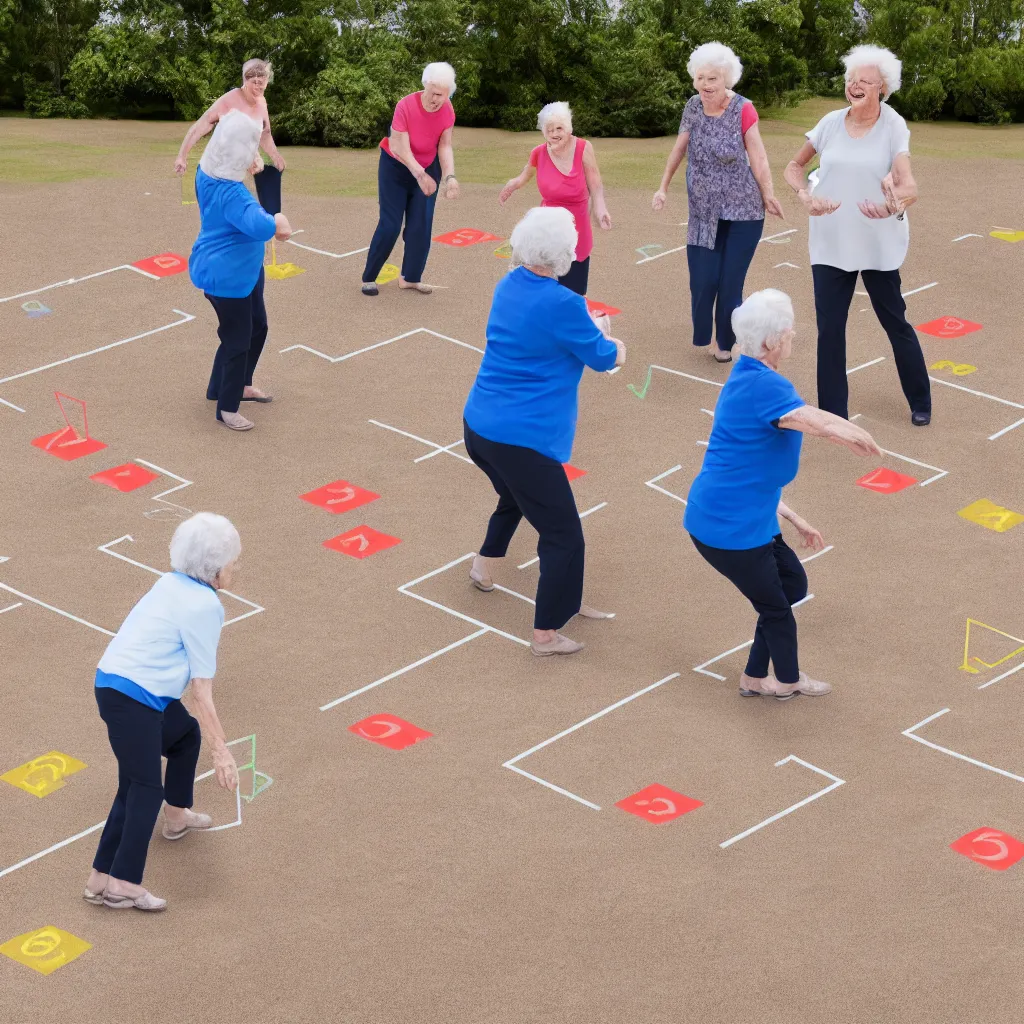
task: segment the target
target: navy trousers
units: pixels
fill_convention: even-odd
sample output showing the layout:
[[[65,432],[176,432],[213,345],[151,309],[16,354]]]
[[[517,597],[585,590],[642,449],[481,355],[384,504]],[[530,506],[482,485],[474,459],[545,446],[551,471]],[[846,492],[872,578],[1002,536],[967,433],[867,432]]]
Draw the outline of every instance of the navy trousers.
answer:
[[[745,671],[748,676],[761,680],[768,675],[769,658],[774,667],[776,680],[784,684],[799,682],[799,672],[796,622],[790,607],[806,596],[808,585],[806,573],[797,556],[779,534],[768,544],[745,550],[732,550],[709,547],[691,536],[696,548],[709,564],[733,583],[752,604],[758,613],[758,620]]]
[[[732,312],[742,303],[745,277],[761,237],[764,219],[756,221],[737,221],[719,220],[714,250],[692,245],[687,245],[694,346],[708,346],[712,339],[713,326],[719,349],[730,352],[735,342],[731,321]]]
[[[401,233],[404,241],[404,251],[401,274],[408,283],[420,283],[431,245],[432,223],[437,192],[429,197],[424,195],[412,173],[398,160],[381,149],[378,168],[379,221],[370,245],[362,278],[363,283],[374,282],[388,259]],[[437,184],[440,180],[440,160],[436,158],[426,170]],[[402,232],[403,218],[406,226]]]
[[[819,408],[848,419],[848,384],[846,360],[846,327],[858,273],[816,263],[812,268],[818,336],[817,341],[817,391]],[[906,305],[901,293],[901,278],[898,270],[885,271],[865,270],[860,273],[875,313],[890,342],[902,389],[912,412],[931,412],[930,382],[926,364],[918,337],[906,318]]]
[[[567,274],[558,278],[558,282],[578,294],[586,296],[589,276],[590,256],[581,262],[574,259]]]
[[[504,557],[515,531],[523,517],[537,530],[540,576],[536,597],[534,628],[540,630],[559,629],[580,611],[583,592],[585,546],[580,518],[564,467],[558,461],[529,448],[490,441],[475,433],[464,421],[465,446],[471,459],[488,477],[498,495],[498,504],[490,519],[485,540],[479,551],[483,557]]]
[[[219,297],[204,293],[217,313],[220,344],[216,352],[207,392],[207,400],[216,400],[218,420],[222,411],[238,412],[245,386],[251,386],[255,369],[263,349],[268,333],[268,325],[264,299],[264,272],[261,268],[258,281],[250,295],[242,298]]]
[[[200,726],[179,700],[172,701],[162,713],[112,688],[96,687],[95,692],[100,714],[107,727],[110,744],[118,763],[118,789],[106,822],[93,863],[94,870],[134,884],[142,884],[150,839],[163,801],[174,807],[191,808],[193,801],[193,786],[201,743]],[[161,754],[167,758],[165,782],[161,778]]]

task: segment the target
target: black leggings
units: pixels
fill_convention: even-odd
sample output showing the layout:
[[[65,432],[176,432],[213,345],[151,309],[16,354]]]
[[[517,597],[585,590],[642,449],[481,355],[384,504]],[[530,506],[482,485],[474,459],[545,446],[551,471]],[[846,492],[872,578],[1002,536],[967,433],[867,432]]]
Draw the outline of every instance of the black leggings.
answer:
[[[524,516],[539,534],[537,550],[540,566],[540,576],[536,597],[534,628],[540,630],[557,630],[579,612],[582,602],[585,548],[582,528],[574,497],[562,463],[530,448],[489,441],[476,434],[464,421],[466,450],[473,461],[487,475],[499,497],[496,509],[490,518],[486,538],[478,553],[485,557],[503,558],[517,527]]]
[[[559,283],[576,293],[585,296],[588,290],[590,255],[585,260],[581,261],[574,260],[566,274],[557,279]]]
[[[254,372],[269,332],[264,301],[264,272],[261,268],[257,283],[249,295],[242,298],[226,298],[204,293],[218,315],[218,333],[220,344],[216,352],[206,397],[217,402],[217,419],[223,411],[238,413],[245,386],[252,386]]]
[[[806,597],[808,586],[806,573],[797,556],[779,534],[769,543],[755,548],[740,550],[712,548],[691,537],[696,548],[709,564],[733,583],[752,604],[758,613],[758,620],[745,671],[751,678],[762,679],[768,675],[769,657],[774,666],[776,679],[783,684],[797,683],[800,678],[798,659],[796,622],[790,607]]]

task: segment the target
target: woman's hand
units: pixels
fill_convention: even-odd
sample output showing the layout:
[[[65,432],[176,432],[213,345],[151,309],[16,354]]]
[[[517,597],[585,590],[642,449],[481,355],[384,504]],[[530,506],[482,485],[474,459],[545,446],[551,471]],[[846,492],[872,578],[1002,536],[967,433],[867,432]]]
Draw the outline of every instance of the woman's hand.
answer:
[[[460,191],[460,186],[458,181],[453,174],[446,179],[444,197],[449,200],[453,200],[459,197]]]
[[[186,158],[180,155],[175,159],[174,168],[175,175],[182,175],[186,172],[187,163]]]
[[[276,229],[274,238],[283,242],[288,240],[293,233],[290,223],[283,213],[279,213],[275,215],[275,223]]]
[[[286,168],[286,163],[284,159],[278,154],[273,160],[274,165],[278,172],[283,172]]]
[[[835,443],[843,445],[858,455],[863,456],[873,455],[878,456],[882,454],[881,450],[870,434],[856,424],[837,417],[838,423],[830,421],[827,439]]]
[[[815,551],[822,550],[825,546],[825,542],[820,532],[813,527],[800,517],[794,515],[790,520],[799,533],[803,543],[803,547]]]
[[[609,212],[605,208],[597,212],[597,217],[599,225],[603,230],[609,230],[612,226],[612,220]]]
[[[510,179],[502,189],[499,195],[499,204],[504,205],[507,201],[520,186],[519,178]]]
[[[810,216],[822,216],[830,214],[840,208],[841,202],[821,197],[814,196],[802,189],[798,196]]]
[[[218,786],[233,791],[238,787],[238,772],[236,763],[229,749],[223,743],[213,748],[212,757]]]
[[[254,176],[262,171],[265,165],[263,159],[257,153],[257,155],[253,162],[248,169],[250,174]]]
[[[654,195],[652,201],[652,209],[656,212],[662,211],[667,201],[667,195],[665,190],[659,189]]]
[[[763,199],[766,212],[781,219],[786,219],[779,200],[773,196],[768,196]]]
[[[421,191],[428,197],[434,195],[437,190],[437,185],[433,178],[424,170],[422,170],[416,177],[417,182]]]
[[[870,219],[886,219],[894,215],[897,210],[891,210],[885,205],[876,203],[872,201],[865,200],[858,203],[858,208],[862,214]]]
[[[605,337],[611,339],[611,322],[610,317],[606,314],[591,312],[591,317],[595,324]]]

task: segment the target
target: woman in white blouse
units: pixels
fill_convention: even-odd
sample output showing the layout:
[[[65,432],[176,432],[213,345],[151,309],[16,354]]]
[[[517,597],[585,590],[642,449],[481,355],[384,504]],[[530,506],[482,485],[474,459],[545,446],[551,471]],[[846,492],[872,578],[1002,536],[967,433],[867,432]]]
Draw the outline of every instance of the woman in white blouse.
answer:
[[[818,330],[817,392],[819,408],[848,419],[848,385],[846,371],[846,323],[859,272],[873,308],[890,341],[903,392],[909,404],[913,425],[926,426],[931,418],[930,382],[917,334],[907,320],[899,272],[909,245],[909,225],[904,211],[919,198],[910,165],[909,130],[904,119],[884,101],[900,87],[901,63],[890,51],[874,46],[858,46],[844,57],[847,107],[826,115],[806,136],[808,140],[786,168],[785,177],[810,214],[809,240]],[[817,183],[808,191],[804,168],[817,153],[821,156]]]

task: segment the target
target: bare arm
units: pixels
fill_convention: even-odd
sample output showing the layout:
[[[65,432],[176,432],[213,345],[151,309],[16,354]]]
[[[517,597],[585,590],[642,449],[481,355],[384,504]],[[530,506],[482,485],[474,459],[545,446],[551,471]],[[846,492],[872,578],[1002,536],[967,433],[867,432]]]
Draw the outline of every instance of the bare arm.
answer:
[[[687,151],[689,139],[689,130],[678,133],[677,139],[669,155],[659,188],[654,197],[653,205],[655,210],[663,209],[670,183],[683,160]]]
[[[611,218],[606,206],[602,181],[592,144],[588,140],[584,145],[583,165],[585,177],[593,205],[594,212],[602,229],[610,229],[612,225]]]
[[[781,206],[775,197],[770,167],[766,151],[756,123],[747,130],[744,136],[744,144],[753,175],[759,187],[766,211],[776,216],[783,216]]]
[[[883,189],[890,206],[895,207],[894,212],[899,213],[908,208],[918,201],[919,195],[917,184],[912,172],[909,153],[900,153],[894,159],[891,172],[883,182]]]
[[[195,678],[191,681],[194,711],[200,725],[202,736],[211,745],[211,752],[218,784],[223,788],[234,790],[238,784],[237,767],[231,753],[226,744],[226,737],[213,702],[212,691],[212,679]]]
[[[881,451],[869,433],[857,425],[833,414],[812,406],[805,405],[781,417],[778,424],[780,429],[797,430],[814,437],[819,437],[847,447],[856,454],[864,456],[871,455],[880,455]]]
[[[416,161],[412,153],[411,146],[408,133],[392,129],[390,136],[389,144],[391,155],[405,166],[417,180],[426,173],[424,168]]]
[[[213,129],[221,114],[220,107],[222,100],[218,100],[189,128],[180,147],[175,163],[175,172],[181,174],[185,172],[188,154],[197,142]]]
[[[438,155],[442,177],[441,181],[444,188],[443,194],[446,199],[454,199],[458,197],[460,189],[455,173],[454,164],[453,139],[453,128],[448,128],[442,134],[438,144]]]
[[[805,520],[787,506],[784,502],[780,501],[778,507],[778,515],[790,522],[799,532],[803,541],[803,547],[815,550],[820,550],[825,546],[823,536]]]
[[[260,141],[260,146],[267,154],[271,159],[275,166],[279,171],[283,171],[286,167],[285,161],[278,150],[272,136],[269,114],[265,100],[263,102],[263,129]]]
[[[531,180],[535,175],[537,169],[528,161],[519,175],[509,180],[502,189],[499,195],[499,202],[503,205],[511,196],[515,191],[521,188]]]
[[[817,153],[814,147],[808,140],[785,168],[784,177],[811,216],[827,215],[838,209],[841,204],[828,198],[812,196],[808,190],[805,169]]]

